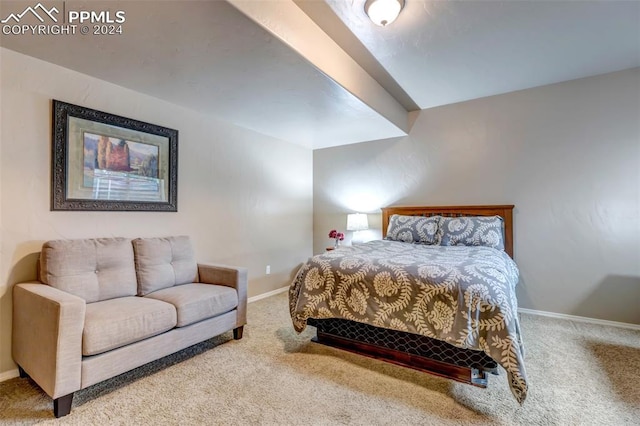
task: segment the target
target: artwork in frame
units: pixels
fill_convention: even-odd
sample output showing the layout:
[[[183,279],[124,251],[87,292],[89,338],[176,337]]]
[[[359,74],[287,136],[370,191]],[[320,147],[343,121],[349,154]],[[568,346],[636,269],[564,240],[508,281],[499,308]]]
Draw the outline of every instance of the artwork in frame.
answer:
[[[114,211],[154,211],[177,212],[177,159],[178,131],[168,128],[59,101],[53,99],[52,183],[51,210]]]

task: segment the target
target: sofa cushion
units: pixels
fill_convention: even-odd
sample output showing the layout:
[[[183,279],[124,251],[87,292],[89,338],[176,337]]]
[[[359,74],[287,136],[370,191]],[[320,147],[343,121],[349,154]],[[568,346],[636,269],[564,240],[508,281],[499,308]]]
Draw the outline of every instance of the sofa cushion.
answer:
[[[155,291],[176,285],[198,282],[198,274],[197,265],[189,237],[185,236],[153,238],[140,238],[133,241],[135,264],[138,282],[138,295],[143,296]]]
[[[176,310],[173,305],[157,300],[132,296],[114,299],[87,304],[83,334],[83,344],[82,352],[84,356],[94,355],[124,346],[162,333],[176,327]]]
[[[40,258],[40,280],[44,283],[82,298],[89,303],[119,297],[135,295],[137,290],[134,256],[131,240],[123,238],[101,238],[96,239],[56,240],[46,242],[43,246]]]
[[[145,298],[150,298],[164,301],[173,304],[177,311],[177,326],[181,327],[209,318],[228,312],[237,307],[238,303],[238,296],[236,290],[229,287],[218,285],[198,283],[194,283],[171,287],[148,294]]]

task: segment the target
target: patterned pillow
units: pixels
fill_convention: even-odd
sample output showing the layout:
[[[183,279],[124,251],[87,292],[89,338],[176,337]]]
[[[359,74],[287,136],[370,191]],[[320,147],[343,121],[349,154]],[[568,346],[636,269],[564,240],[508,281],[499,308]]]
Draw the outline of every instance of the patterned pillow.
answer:
[[[503,227],[503,219],[499,216],[474,216],[470,217],[440,217],[438,236],[440,241],[440,245],[447,246],[465,245],[466,246],[484,246],[504,250]]]
[[[437,216],[426,217],[420,216],[407,216],[395,214],[391,216],[385,239],[389,240],[420,244],[429,244],[427,245],[437,244],[437,238],[438,224],[441,217]]]

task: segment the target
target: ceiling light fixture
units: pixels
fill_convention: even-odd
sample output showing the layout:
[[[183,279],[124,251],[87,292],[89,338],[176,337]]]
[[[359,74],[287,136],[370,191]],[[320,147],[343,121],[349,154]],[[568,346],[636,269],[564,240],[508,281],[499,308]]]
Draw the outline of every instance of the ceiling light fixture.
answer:
[[[398,16],[404,5],[404,0],[366,0],[364,8],[366,13],[369,17],[376,25],[384,27],[393,22]]]

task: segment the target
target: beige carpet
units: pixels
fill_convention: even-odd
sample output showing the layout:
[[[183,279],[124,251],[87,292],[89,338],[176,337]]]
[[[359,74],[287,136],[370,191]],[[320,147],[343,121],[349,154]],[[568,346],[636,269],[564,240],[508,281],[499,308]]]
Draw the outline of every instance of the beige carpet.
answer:
[[[522,408],[516,403],[508,388],[504,371],[498,376],[491,376],[488,389],[476,388],[311,343],[312,328],[299,335],[293,331],[288,315],[286,293],[249,304],[249,322],[242,340],[233,342],[230,333],[76,393],[71,415],[57,420],[52,417],[52,401],[30,380],[17,378],[0,383],[0,424],[121,425],[157,424],[286,425],[380,424],[407,425],[489,424],[494,425],[640,425],[640,332],[523,315],[522,325],[527,351],[526,361],[530,386],[529,397]]]

